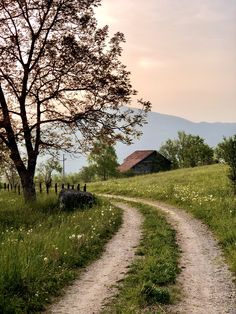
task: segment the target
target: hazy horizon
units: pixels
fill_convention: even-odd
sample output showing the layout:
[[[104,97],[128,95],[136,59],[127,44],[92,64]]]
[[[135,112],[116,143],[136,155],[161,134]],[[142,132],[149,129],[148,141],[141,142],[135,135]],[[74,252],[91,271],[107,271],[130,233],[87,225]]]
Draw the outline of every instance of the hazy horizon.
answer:
[[[102,6],[96,10],[99,26],[108,25],[110,29],[110,36],[119,30],[125,34],[126,42],[123,46],[123,53],[122,60],[131,72],[131,77],[134,88],[138,90],[140,97],[150,101],[153,105],[153,111],[185,118],[194,122],[236,122],[236,1],[232,0],[225,1],[221,0],[148,0],[144,2],[140,0],[102,0]]]

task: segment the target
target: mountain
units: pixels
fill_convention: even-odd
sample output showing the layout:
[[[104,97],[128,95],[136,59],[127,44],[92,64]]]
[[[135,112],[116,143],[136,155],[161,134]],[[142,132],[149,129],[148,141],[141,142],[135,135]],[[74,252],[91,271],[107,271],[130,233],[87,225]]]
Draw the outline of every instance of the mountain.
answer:
[[[223,123],[219,122],[213,123],[204,122],[196,123],[179,117],[153,112],[148,113],[148,123],[142,128],[143,134],[139,140],[135,140],[133,144],[129,146],[122,144],[118,144],[116,148],[117,155],[120,163],[124,160],[123,159],[136,150],[146,150],[144,149],[158,150],[162,143],[163,143],[168,139],[176,138],[178,131],[184,131],[188,134],[198,135],[203,138],[204,138],[207,144],[213,147],[223,140],[223,136],[228,137],[236,134],[236,123]],[[81,157],[78,159],[71,159],[68,155],[66,165],[66,172],[77,172],[80,168],[86,164],[86,157]]]

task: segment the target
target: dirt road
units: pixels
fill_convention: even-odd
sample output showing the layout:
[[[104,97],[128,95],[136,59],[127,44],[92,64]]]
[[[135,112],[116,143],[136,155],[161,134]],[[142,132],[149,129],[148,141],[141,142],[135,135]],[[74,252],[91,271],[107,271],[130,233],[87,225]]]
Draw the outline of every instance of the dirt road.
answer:
[[[124,204],[117,204],[124,210],[123,225],[113,238],[109,242],[104,253],[100,259],[89,266],[86,270],[74,284],[67,289],[65,294],[59,302],[50,307],[47,311],[47,313],[65,314],[92,314],[99,313],[105,300],[109,297],[113,295],[116,291],[113,285],[123,278],[128,269],[127,268],[131,263],[135,255],[135,248],[139,243],[141,236],[141,232],[142,216],[137,210]]]
[[[175,306],[170,308],[172,313],[187,314],[236,314],[236,291],[232,276],[225,263],[222,254],[216,241],[210,231],[201,222],[185,212],[172,206],[157,202],[145,200],[139,200],[131,198],[123,197],[121,199],[136,201],[151,205],[160,209],[167,214],[168,219],[177,232],[177,237],[178,243],[182,252],[181,257],[180,266],[182,270],[178,280],[183,292],[183,297],[181,302]]]
[[[161,210],[167,214],[167,218],[177,232],[177,240],[181,250],[181,256],[180,265],[182,271],[178,278],[178,282],[182,289],[183,294],[182,299],[177,305],[169,307],[170,313],[189,314],[236,314],[236,292],[231,273],[225,263],[217,242],[205,225],[184,211],[162,203],[146,200],[136,199],[124,197],[117,197],[126,200],[136,201],[151,205]],[[105,300],[114,294],[115,290],[111,287],[125,275],[128,266],[134,257],[134,248],[138,245],[141,235],[141,226],[142,218],[137,211],[129,206],[123,204],[119,206],[124,209],[124,222],[122,227],[114,237],[108,244],[102,258],[92,264],[72,286],[67,291],[64,297],[56,304],[49,309],[48,313],[67,314],[88,314],[99,313]]]

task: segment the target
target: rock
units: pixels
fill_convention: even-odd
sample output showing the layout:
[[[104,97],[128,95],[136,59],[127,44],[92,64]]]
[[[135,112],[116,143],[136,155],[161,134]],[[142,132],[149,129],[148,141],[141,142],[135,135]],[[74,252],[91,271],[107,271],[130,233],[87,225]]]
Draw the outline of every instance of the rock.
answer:
[[[71,211],[78,208],[83,209],[87,207],[91,207],[95,202],[95,198],[94,195],[88,192],[79,191],[71,190],[62,190],[59,194],[59,201],[60,209],[63,211]]]

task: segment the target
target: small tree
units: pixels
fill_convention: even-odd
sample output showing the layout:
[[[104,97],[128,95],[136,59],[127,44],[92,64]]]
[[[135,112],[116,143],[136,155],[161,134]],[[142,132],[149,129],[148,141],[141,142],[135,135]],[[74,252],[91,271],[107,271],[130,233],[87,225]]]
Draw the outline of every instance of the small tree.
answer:
[[[110,177],[118,176],[117,175],[118,171],[117,170],[118,165],[116,152],[113,146],[108,144],[108,143],[101,141],[97,141],[99,142],[95,142],[94,146],[89,156],[89,162],[90,166],[92,166],[95,172],[102,180],[106,180]]]
[[[96,175],[94,166],[88,165],[90,166],[85,166],[81,169],[79,173],[80,177],[81,180],[86,183],[89,182],[93,181],[95,177],[95,175]]]
[[[216,154],[218,158],[222,158],[229,166],[229,172],[228,176],[232,184],[233,188],[234,194],[236,194],[236,134],[233,136],[228,138],[224,138],[223,142],[219,143],[216,149]]]
[[[52,181],[52,176],[53,172],[57,173],[61,173],[62,172],[62,168],[58,160],[54,158],[50,158],[52,159],[49,159],[45,162],[40,164],[38,168],[38,178],[40,181],[42,180],[48,188],[51,187]]]

